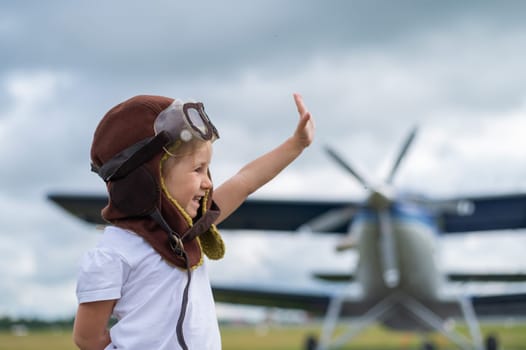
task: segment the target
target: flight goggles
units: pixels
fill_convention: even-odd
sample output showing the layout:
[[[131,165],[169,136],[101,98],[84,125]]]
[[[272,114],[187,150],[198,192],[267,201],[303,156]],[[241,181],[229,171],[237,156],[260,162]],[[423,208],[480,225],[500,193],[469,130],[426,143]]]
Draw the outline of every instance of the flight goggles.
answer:
[[[204,141],[214,141],[219,138],[219,134],[207,115],[201,102],[188,102],[184,103],[180,100],[175,99],[171,105],[159,113],[154,123],[154,130],[156,135],[163,131],[169,132],[172,142],[179,140],[186,142],[190,141],[194,137]]]
[[[117,180],[124,177],[131,172],[155,156],[159,151],[163,149],[170,154],[167,150],[166,147],[180,140],[186,142],[190,141],[194,137],[204,141],[214,141],[219,138],[219,134],[207,115],[201,102],[190,102],[184,103],[179,100],[174,100],[171,105],[159,113],[154,123],[154,128],[155,136],[144,139],[125,149],[116,155],[102,166],[98,167],[92,164],[92,171],[97,173],[106,181]]]

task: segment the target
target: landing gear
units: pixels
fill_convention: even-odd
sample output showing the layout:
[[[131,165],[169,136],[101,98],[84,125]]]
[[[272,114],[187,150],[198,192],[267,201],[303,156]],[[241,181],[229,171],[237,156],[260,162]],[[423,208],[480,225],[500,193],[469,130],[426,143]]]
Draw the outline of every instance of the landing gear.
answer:
[[[429,341],[425,341],[422,345],[421,350],[436,350],[437,348],[433,342]]]
[[[459,298],[460,309],[468,325],[471,337],[469,338],[445,326],[445,320],[435,313],[432,309],[413,297],[402,292],[395,292],[378,302],[359,318],[354,320],[353,324],[349,326],[346,332],[338,335],[338,337],[333,337],[337,319],[339,318],[340,313],[344,300],[344,294],[336,294],[330,301],[326,314],[322,332],[317,349],[324,350],[331,348],[338,348],[347,343],[365,328],[369,326],[397,307],[405,309],[408,313],[413,315],[427,327],[441,333],[459,348],[465,350],[484,350],[483,340],[480,333],[480,328],[471,301],[467,298]],[[496,339],[488,340],[494,348],[488,347],[487,350],[493,350],[497,349],[494,345]],[[425,347],[421,350],[435,350],[436,346],[431,344],[431,346]]]
[[[485,350],[498,350],[498,340],[495,334],[491,334],[487,336],[485,342]]]
[[[307,350],[316,350],[317,348],[318,343],[317,338],[313,335],[308,335],[306,338],[305,342],[305,346],[304,349]]]

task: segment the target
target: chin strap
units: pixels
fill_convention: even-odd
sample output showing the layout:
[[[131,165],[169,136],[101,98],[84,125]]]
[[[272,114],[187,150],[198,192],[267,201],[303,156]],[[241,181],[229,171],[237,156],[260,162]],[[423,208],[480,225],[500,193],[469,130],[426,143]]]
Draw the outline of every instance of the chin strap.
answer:
[[[185,262],[187,274],[187,282],[184,289],[182,301],[181,310],[177,323],[176,328],[177,337],[179,344],[183,350],[188,350],[188,346],[186,344],[183,333],[183,324],[186,313],[188,301],[188,296],[189,288],[191,280],[191,270],[189,265],[189,261],[185,251],[183,249],[182,254]]]
[[[184,289],[181,307],[181,311],[177,322],[176,329],[177,337],[179,344],[183,350],[188,350],[183,333],[183,324],[186,313],[188,301],[188,293],[192,275],[188,257],[184,248],[184,243],[196,238],[201,234],[208,230],[215,221],[219,215],[220,211],[216,204],[212,201],[212,206],[204,213],[202,217],[195,222],[190,229],[185,232],[182,237],[172,230],[169,225],[163,217],[159,209],[157,208],[149,215],[156,223],[160,225],[167,234],[169,243],[172,250],[176,255],[184,260],[187,274],[187,281]]]
[[[141,165],[145,163],[155,156],[166,144],[170,142],[170,137],[167,132],[163,132],[153,137],[146,138],[136,143],[117,154],[103,165],[99,167],[92,163],[91,166],[91,170],[96,173],[106,182],[113,180],[117,180],[124,177]]]

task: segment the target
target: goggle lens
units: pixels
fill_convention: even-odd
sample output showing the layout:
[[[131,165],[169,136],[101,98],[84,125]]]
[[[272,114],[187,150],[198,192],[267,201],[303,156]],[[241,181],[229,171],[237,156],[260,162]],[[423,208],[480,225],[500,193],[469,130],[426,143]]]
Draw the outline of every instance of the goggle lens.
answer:
[[[194,108],[189,108],[186,110],[186,114],[189,120],[191,126],[195,129],[203,136],[208,134],[208,128],[199,111]]]
[[[159,114],[154,123],[154,131],[157,134],[164,130],[170,134],[173,142],[179,139],[185,141],[189,141],[192,137],[196,137],[204,141],[214,141],[219,138],[217,131],[206,114],[202,103],[195,103],[191,102],[183,104],[180,100],[175,100],[171,105]]]

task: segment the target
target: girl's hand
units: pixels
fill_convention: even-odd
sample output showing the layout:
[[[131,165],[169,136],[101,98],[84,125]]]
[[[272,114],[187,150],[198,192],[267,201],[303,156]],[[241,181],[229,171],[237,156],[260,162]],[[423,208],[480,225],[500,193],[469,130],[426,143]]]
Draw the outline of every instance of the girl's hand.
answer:
[[[299,115],[299,121],[296,129],[294,134],[294,138],[298,141],[299,145],[304,148],[308,147],[312,143],[314,136],[314,122],[312,117],[310,113],[304,105],[302,96],[298,93],[294,93],[293,95]]]

